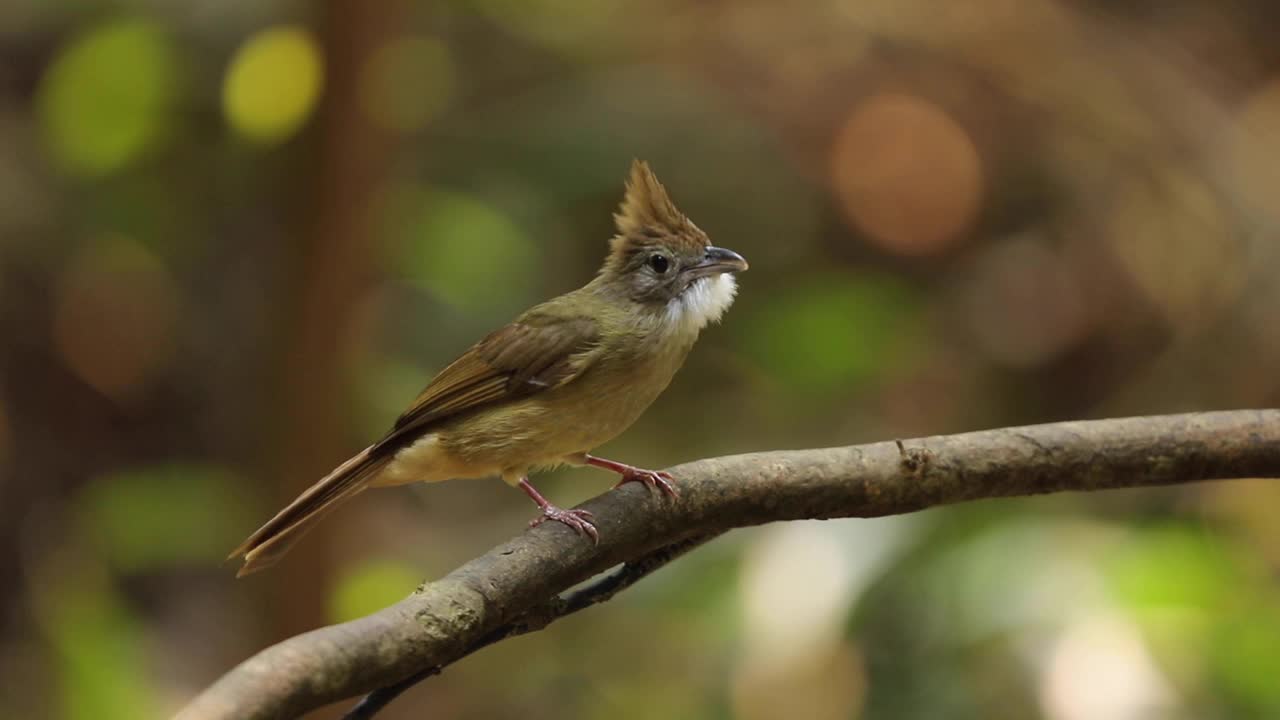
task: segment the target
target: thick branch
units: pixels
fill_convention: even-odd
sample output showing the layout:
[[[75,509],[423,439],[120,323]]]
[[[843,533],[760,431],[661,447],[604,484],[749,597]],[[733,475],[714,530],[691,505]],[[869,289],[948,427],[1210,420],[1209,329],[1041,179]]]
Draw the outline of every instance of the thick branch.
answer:
[[[672,468],[682,495],[675,504],[633,483],[582,504],[595,514],[602,541],[595,547],[558,523],[547,523],[506,542],[394,605],[357,620],[308,632],[268,648],[238,666],[199,696],[178,716],[184,720],[227,718],[288,718],[327,703],[390,685],[458,659],[495,638],[542,626],[565,612],[555,609],[558,593],[610,567],[696,537],[779,520],[884,516],[973,499],[1161,485],[1216,479],[1280,476],[1280,410],[1255,410],[1050,424],[839,448],[759,453],[703,460]]]
[[[557,595],[498,628],[470,646],[452,661],[458,660],[506,638],[539,630],[559,619],[610,599],[615,595],[693,549],[719,536],[720,531],[694,536],[660,548],[626,563],[616,570],[564,596]],[[366,720],[373,717],[383,707],[413,685],[441,671],[444,666],[438,665],[423,669],[402,681],[373,690],[344,716],[344,720]]]

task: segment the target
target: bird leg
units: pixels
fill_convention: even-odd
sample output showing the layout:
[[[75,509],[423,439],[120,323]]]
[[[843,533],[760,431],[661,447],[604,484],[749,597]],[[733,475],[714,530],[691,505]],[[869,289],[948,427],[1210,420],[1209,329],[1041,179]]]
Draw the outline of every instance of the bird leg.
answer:
[[[644,483],[646,487],[659,490],[673,499],[679,497],[679,492],[670,481],[674,479],[670,473],[645,469],[585,454],[585,460],[586,464],[612,471],[621,475],[621,479],[615,487],[634,481]]]
[[[549,502],[531,485],[526,477],[522,477],[517,484],[538,506],[542,510],[542,515],[529,522],[529,527],[535,527],[548,520],[556,521],[566,525],[580,534],[591,538],[594,544],[599,544],[599,533],[592,522],[593,514],[586,510],[580,509],[565,510]]]

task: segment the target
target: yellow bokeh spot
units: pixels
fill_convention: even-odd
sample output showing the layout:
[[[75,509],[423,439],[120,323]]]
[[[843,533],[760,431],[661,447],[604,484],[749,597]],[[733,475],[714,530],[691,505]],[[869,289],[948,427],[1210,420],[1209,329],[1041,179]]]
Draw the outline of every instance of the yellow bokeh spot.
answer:
[[[64,170],[74,175],[97,176],[116,171],[131,163],[163,136],[167,128],[178,84],[176,58],[169,40],[156,25],[141,20],[117,20],[91,27],[61,50],[41,79],[36,100],[42,130],[52,159]]]
[[[318,45],[311,31],[295,26],[282,26],[261,31],[246,41],[237,51],[227,72],[223,87],[223,108],[228,121],[235,130],[253,141],[269,144],[280,143],[296,133],[314,109],[323,85],[323,65]]]

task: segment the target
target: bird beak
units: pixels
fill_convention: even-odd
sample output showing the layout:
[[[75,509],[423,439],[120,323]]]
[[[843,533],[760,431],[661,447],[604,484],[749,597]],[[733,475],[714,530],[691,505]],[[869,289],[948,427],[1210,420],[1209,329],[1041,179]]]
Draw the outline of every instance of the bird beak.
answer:
[[[747,270],[749,266],[746,260],[736,252],[718,247],[710,246],[706,248],[703,260],[687,268],[692,277],[696,278],[725,273],[739,272]]]

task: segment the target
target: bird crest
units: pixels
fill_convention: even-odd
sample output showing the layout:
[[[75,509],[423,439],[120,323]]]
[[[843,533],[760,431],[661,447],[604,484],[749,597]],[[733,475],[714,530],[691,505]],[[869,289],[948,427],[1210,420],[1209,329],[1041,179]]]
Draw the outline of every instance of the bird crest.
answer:
[[[614,217],[618,234],[610,241],[613,255],[624,255],[639,246],[644,246],[659,242],[696,249],[707,246],[709,242],[704,233],[676,208],[667,192],[645,161],[633,160],[625,188],[624,198]]]

